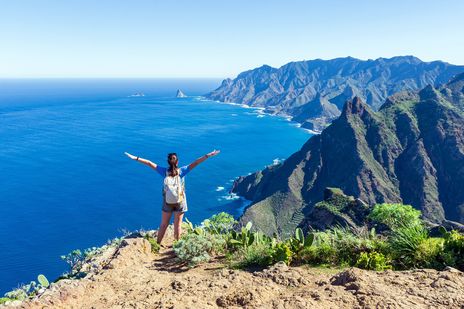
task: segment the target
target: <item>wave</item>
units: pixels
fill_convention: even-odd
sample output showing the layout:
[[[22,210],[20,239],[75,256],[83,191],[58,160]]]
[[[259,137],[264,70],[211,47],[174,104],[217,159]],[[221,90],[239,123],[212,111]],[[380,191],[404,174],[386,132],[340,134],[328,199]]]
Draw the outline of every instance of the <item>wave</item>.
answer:
[[[236,200],[240,198],[240,196],[239,196],[235,193],[230,193],[228,194],[220,197],[223,198],[225,200]]]
[[[268,165],[263,166],[265,167],[265,168],[278,165],[282,163],[282,162],[286,160],[283,158],[276,158],[274,159],[273,159],[272,163]]]
[[[226,188],[222,186],[218,186],[216,189],[217,193],[218,192],[222,191]]]

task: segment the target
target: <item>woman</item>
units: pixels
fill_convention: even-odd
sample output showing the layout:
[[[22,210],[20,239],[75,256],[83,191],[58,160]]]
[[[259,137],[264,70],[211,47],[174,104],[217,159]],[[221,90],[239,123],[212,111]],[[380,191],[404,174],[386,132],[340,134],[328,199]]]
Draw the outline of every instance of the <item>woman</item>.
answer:
[[[184,177],[194,168],[208,158],[219,154],[220,150],[213,150],[213,151],[199,158],[189,165],[178,167],[178,157],[176,153],[169,153],[167,160],[169,167],[167,168],[159,166],[149,160],[138,157],[125,152],[125,153],[129,158],[142,163],[156,170],[161,176],[165,177],[163,192],[162,217],[160,226],[158,230],[157,241],[160,245],[171,218],[173,212],[174,214],[174,236],[177,241],[181,234],[181,225],[184,214],[187,210],[187,203],[185,195],[185,182]]]

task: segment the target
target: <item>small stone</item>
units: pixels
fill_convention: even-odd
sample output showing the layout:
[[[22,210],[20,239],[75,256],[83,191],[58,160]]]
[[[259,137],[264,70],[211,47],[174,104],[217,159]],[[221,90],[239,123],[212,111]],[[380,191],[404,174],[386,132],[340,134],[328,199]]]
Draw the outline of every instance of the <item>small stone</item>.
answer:
[[[455,268],[448,266],[447,265],[444,269],[444,271],[450,272],[453,273],[462,273],[462,272]]]
[[[174,280],[171,284],[171,286],[174,290],[179,291],[184,290],[186,288],[186,284],[184,282],[176,280]]]

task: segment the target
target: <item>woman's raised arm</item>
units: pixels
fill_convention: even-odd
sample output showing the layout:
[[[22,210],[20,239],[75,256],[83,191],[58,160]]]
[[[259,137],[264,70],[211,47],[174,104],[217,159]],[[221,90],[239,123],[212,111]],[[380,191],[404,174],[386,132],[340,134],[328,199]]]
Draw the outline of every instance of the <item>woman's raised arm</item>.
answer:
[[[129,153],[125,152],[126,155],[131,159],[137,161],[146,165],[156,170],[157,166],[158,165],[154,163],[149,160],[141,158],[137,156],[135,156]]]
[[[189,170],[191,170],[199,164],[206,160],[206,159],[216,155],[220,153],[220,150],[213,150],[213,151],[197,159],[189,165]]]

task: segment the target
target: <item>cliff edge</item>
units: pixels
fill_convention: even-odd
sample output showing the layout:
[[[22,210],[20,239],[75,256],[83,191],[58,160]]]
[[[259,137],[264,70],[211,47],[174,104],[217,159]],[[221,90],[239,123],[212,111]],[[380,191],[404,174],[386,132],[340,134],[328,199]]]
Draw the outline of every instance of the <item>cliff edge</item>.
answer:
[[[16,308],[225,308],[358,308],[362,307],[399,308],[461,308],[464,303],[464,274],[450,267],[444,271],[428,270],[374,272],[351,268],[342,271],[331,269],[303,267],[289,267],[282,263],[278,263],[266,269],[253,271],[235,270],[226,268],[220,257],[210,262],[192,269],[187,268],[177,263],[171,248],[163,248],[157,255],[151,252],[150,243],[142,237],[137,236],[124,239],[118,247],[108,249],[95,259],[100,265],[81,279],[65,279],[54,283],[40,295],[30,301],[7,305]]]

